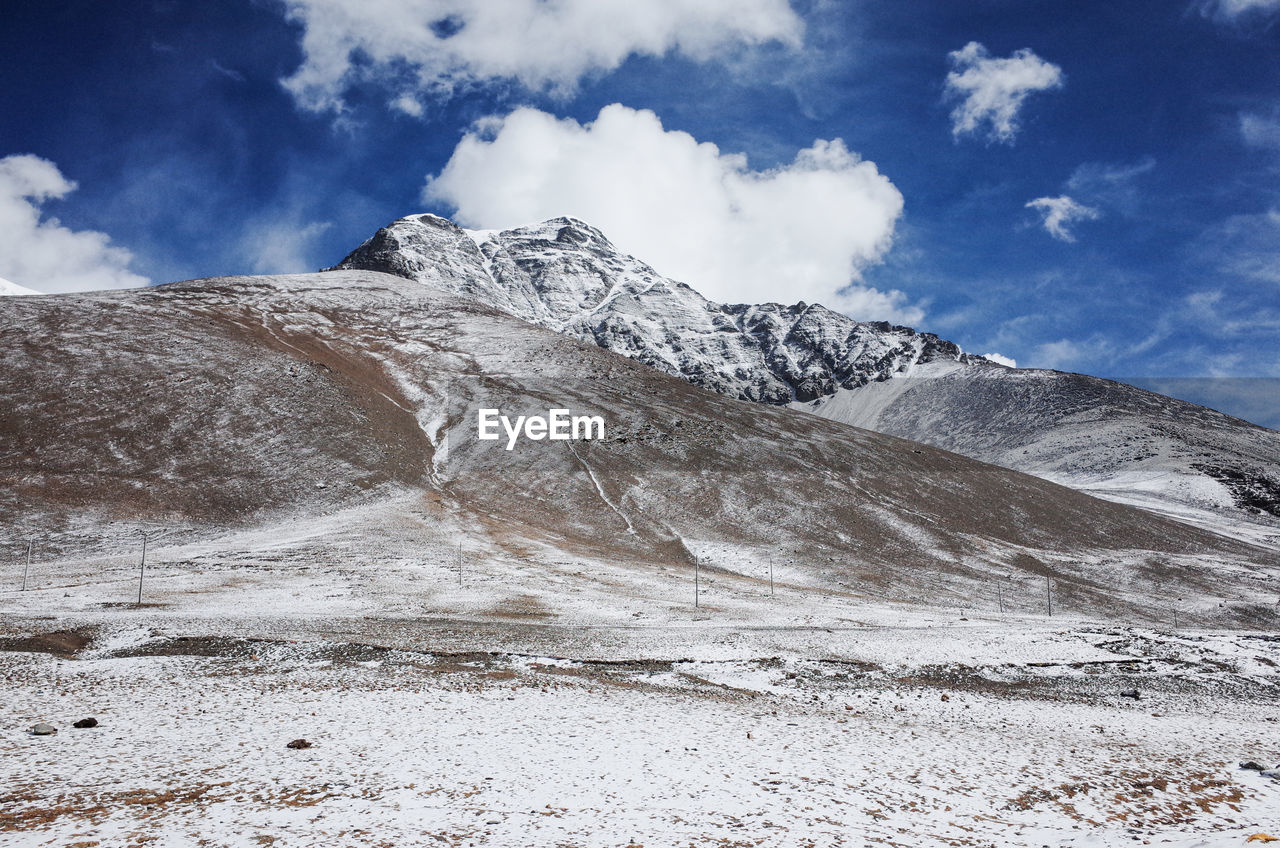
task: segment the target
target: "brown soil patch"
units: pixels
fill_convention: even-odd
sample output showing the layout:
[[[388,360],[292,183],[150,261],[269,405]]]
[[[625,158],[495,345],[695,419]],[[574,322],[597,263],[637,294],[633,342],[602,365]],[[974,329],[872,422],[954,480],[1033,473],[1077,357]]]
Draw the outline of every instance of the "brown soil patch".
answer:
[[[0,651],[47,653],[62,657],[74,657],[90,644],[97,628],[82,628],[74,630],[62,630],[22,637],[14,637],[0,638]]]
[[[527,594],[516,598],[505,600],[496,607],[488,611],[488,614],[496,618],[507,619],[547,619],[556,617],[556,614],[544,605],[537,599]]]

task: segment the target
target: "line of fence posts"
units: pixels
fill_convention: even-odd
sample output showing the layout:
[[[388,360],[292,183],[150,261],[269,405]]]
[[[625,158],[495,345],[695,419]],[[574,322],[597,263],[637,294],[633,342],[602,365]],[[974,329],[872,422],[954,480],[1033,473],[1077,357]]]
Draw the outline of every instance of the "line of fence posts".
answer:
[[[1004,580],[997,583],[997,599],[999,611],[1002,615],[1007,612],[1004,596],[1005,581],[1014,581],[1013,575],[1008,575]],[[1046,592],[1047,612],[1049,617],[1053,617],[1053,585],[1051,576],[1046,576]],[[1172,625],[1175,630],[1180,628],[1181,619],[1179,608],[1176,601],[1169,607],[1172,618]]]
[[[695,588],[695,608],[700,608],[700,556],[695,553],[694,558]],[[771,598],[775,596],[774,569],[774,564],[771,558],[768,562],[768,567],[769,593]]]
[[[153,533],[161,535],[171,531],[160,531],[138,531],[142,538],[142,543],[139,567],[138,587],[136,596],[135,605],[140,606],[143,602],[146,562],[149,538]],[[33,543],[29,541],[26,547],[21,591],[28,591],[33,549]],[[457,566],[459,586],[463,586],[463,558],[462,543],[459,541],[457,555]]]
[[[143,601],[147,548],[149,539],[149,531],[139,531],[142,538],[142,545],[139,569],[139,578],[136,605],[141,605]],[[33,543],[29,540],[26,547],[21,591],[28,591],[33,549]],[[1012,581],[1014,576],[1010,575],[997,583],[997,600],[1000,614],[1007,613],[1004,597],[1005,581]],[[695,587],[695,608],[700,608],[700,557],[694,554]],[[457,551],[457,569],[459,586],[464,586],[463,545],[460,540]],[[1048,616],[1053,617],[1053,593],[1052,578],[1046,575],[1046,599]],[[768,570],[770,597],[775,597],[774,563],[769,559]],[[1174,630],[1180,627],[1179,611],[1176,604],[1171,608]]]
[[[139,573],[139,579],[136,605],[142,605],[148,537],[148,531],[139,531],[142,537],[142,546]],[[21,591],[28,591],[33,547],[33,543],[29,541],[26,547],[24,567]]]
[[[1013,584],[1015,580],[1014,575],[1006,575],[1003,579],[997,582],[997,601],[999,612],[1004,615],[1012,606],[1013,597],[1011,593],[1010,602],[1007,606],[1004,599],[1006,584]],[[1053,585],[1051,576],[1046,576],[1046,591],[1047,613],[1049,617],[1053,617]]]

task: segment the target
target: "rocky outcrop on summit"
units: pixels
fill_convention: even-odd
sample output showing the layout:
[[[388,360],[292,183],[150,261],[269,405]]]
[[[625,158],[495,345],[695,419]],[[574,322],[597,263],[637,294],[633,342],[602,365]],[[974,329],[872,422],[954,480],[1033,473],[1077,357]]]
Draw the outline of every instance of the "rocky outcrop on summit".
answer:
[[[860,322],[816,304],[728,305],[709,301],[687,285],[664,277],[648,265],[617,250],[599,230],[573,218],[557,218],[538,225],[506,231],[467,231],[436,215],[416,215],[395,221],[349,255],[335,269],[372,270],[399,275],[477,298],[528,321],[588,341],[732,398],[778,404],[808,401],[892,377],[917,364],[946,359],[986,364],[939,337],[883,322]]]

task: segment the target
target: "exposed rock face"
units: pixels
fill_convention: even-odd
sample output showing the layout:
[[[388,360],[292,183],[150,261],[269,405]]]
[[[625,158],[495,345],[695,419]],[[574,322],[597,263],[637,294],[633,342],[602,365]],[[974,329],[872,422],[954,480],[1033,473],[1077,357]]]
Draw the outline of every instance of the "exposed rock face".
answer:
[[[575,336],[733,398],[777,404],[805,401],[892,377],[918,363],[940,360],[980,361],[939,337],[883,322],[858,322],[818,305],[720,304],[707,300],[687,285],[663,277],[645,263],[617,251],[599,230],[573,218],[557,218],[538,225],[501,232],[464,230],[438,216],[420,215],[399,219],[354,251],[337,268],[381,271],[436,285],[476,298],[533,323]]]

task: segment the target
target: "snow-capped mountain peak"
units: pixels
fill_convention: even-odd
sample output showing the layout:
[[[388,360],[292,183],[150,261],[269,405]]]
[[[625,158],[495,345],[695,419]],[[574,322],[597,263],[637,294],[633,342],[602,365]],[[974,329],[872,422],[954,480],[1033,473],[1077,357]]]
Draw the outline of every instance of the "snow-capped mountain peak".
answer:
[[[574,217],[559,217],[535,225],[503,231],[467,231],[436,215],[413,215],[382,229],[336,268],[384,271],[468,295],[529,321],[589,341],[715,391],[741,399],[779,404],[810,400],[908,371],[916,364],[937,359],[978,360],[938,337],[882,322],[860,322],[816,304],[722,304],[709,301],[687,284],[664,277],[644,262],[618,251],[600,230]]]

